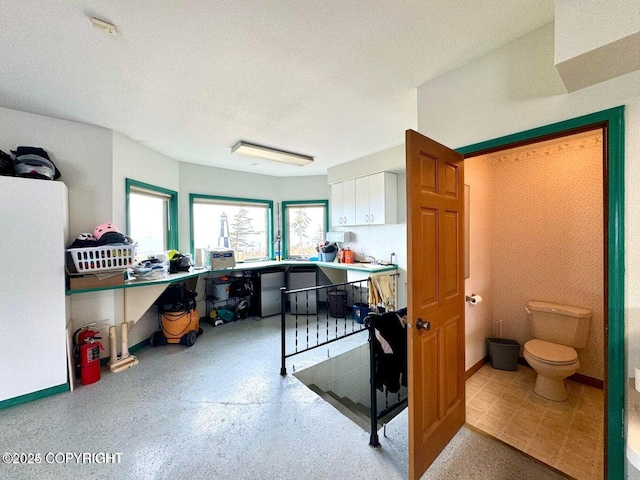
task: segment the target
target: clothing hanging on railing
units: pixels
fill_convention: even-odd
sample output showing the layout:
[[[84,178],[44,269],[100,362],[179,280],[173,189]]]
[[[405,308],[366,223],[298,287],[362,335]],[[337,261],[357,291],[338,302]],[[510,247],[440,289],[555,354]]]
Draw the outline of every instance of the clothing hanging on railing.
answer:
[[[376,387],[382,391],[385,386],[389,392],[394,393],[398,392],[401,386],[407,386],[407,339],[406,320],[407,308],[396,311],[388,312],[381,314],[370,314],[367,318],[367,323],[373,327],[376,340],[373,344],[375,349]]]
[[[392,310],[395,306],[395,294],[391,275],[379,274],[377,275],[372,275],[369,279],[369,292],[368,303],[372,306],[377,306],[380,304],[388,311]]]

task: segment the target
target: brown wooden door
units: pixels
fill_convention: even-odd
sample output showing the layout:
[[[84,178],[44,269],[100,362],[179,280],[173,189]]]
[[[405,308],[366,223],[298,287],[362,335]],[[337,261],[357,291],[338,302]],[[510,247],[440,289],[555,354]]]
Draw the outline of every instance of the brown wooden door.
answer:
[[[408,316],[411,327],[408,331],[409,443],[409,478],[418,480],[465,422],[464,359],[464,240],[463,155],[409,129],[406,133],[406,143],[408,270]],[[419,322],[429,323],[420,329]]]

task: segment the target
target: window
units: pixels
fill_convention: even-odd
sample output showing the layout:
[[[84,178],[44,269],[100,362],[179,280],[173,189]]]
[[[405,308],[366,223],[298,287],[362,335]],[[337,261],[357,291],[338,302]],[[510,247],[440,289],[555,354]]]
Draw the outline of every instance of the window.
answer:
[[[266,200],[245,199],[191,194],[190,198],[192,251],[195,253],[198,248],[206,250],[218,247],[226,247],[243,253],[244,259],[249,260],[263,260],[271,257],[272,251],[272,232],[273,202]],[[241,259],[241,254],[236,256]]]
[[[328,200],[311,200],[309,201],[287,201],[282,203],[283,219],[283,236],[285,257],[289,258],[302,257],[315,257],[318,253],[315,247],[324,242],[328,226]]]
[[[126,178],[126,197],[127,233],[138,245],[136,252],[136,257],[145,259],[148,255],[178,248],[177,196],[176,192]]]

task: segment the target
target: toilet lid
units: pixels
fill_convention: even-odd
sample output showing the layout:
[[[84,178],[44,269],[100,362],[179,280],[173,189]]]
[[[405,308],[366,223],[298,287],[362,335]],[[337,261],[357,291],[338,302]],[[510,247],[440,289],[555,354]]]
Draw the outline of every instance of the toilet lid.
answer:
[[[540,361],[551,364],[562,365],[568,365],[574,363],[579,359],[577,353],[574,348],[537,339],[533,339],[525,343],[525,348],[528,354]]]

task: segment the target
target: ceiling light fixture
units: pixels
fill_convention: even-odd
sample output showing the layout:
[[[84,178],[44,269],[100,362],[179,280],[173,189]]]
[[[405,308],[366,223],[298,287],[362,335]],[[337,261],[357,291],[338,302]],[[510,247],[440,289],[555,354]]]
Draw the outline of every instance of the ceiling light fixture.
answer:
[[[274,161],[300,166],[303,166],[313,162],[315,158],[308,156],[299,154],[271,148],[241,141],[231,148],[231,153],[235,153],[245,155],[252,156]]]
[[[95,28],[102,31],[107,34],[115,36],[117,33],[117,29],[114,25],[98,19],[96,18],[91,18],[92,23]]]

